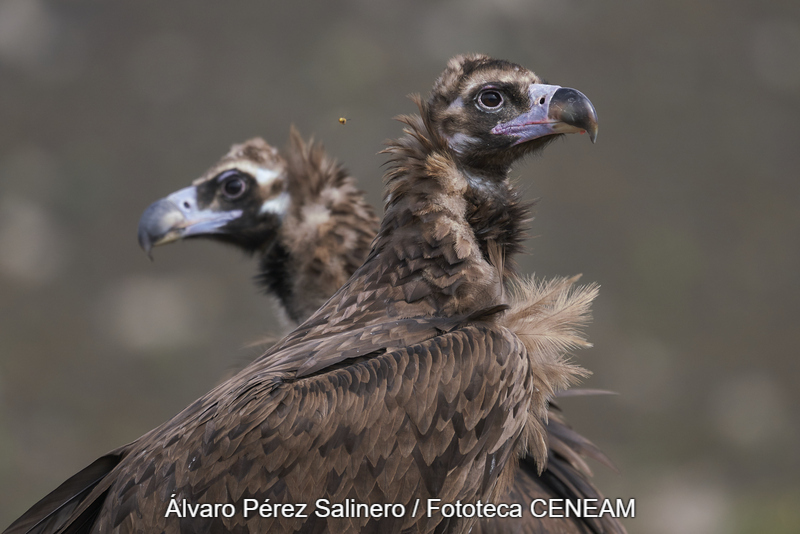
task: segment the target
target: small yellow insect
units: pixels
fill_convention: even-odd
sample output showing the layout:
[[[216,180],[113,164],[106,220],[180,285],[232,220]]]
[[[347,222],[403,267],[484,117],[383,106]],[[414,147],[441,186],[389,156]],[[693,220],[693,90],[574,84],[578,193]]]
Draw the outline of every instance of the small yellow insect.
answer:
[[[339,123],[343,125],[345,125],[346,124],[348,119],[344,117],[340,117],[338,120]]]

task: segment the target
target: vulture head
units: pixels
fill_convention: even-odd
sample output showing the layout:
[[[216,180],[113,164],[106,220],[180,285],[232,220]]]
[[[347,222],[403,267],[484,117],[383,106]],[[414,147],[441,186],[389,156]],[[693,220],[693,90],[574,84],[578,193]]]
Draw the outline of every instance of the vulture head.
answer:
[[[144,212],[139,223],[138,236],[140,245],[149,255],[152,247],[187,238],[204,237],[234,244],[249,252],[264,248],[272,242],[287,210],[289,199],[285,176],[286,163],[277,150],[258,137],[233,147],[221,160],[190,186],[179,190],[151,204]]]
[[[577,90],[544,83],[537,75],[521,66],[504,60],[494,59],[484,55],[466,55],[453,58],[435,84],[427,105],[426,120],[429,130],[436,130],[467,172],[486,178],[505,177],[510,166],[517,159],[542,148],[558,136],[569,133],[587,132],[593,143],[598,133],[597,115],[590,100]]]
[[[289,326],[296,326],[320,307],[350,276],[364,261],[377,230],[378,218],[353,179],[337,161],[327,155],[320,143],[306,142],[293,127],[288,146],[280,152],[258,137],[232,147],[228,153],[190,186],[175,192],[149,206],[141,216],[138,233],[140,246],[149,254],[153,247],[186,238],[203,237],[230,244],[260,258],[260,270],[257,279],[267,292],[277,298],[279,312]]]

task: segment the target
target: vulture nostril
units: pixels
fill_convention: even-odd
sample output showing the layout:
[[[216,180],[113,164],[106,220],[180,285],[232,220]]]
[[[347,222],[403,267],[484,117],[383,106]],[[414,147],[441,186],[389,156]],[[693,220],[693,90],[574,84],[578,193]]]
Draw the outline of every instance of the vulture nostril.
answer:
[[[183,206],[185,207],[183,208],[189,209],[191,206],[189,202],[190,201],[184,201]]]
[[[539,100],[539,104],[544,104],[545,102],[545,97],[541,97],[540,102]]]

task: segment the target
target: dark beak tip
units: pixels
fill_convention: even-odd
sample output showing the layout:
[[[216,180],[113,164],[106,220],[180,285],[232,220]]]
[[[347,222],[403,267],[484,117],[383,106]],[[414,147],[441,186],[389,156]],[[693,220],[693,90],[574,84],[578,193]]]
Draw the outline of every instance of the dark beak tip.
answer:
[[[149,235],[144,229],[140,227],[138,234],[138,241],[140,248],[144,251],[151,261],[155,261],[153,257],[152,252],[153,245]]]
[[[587,124],[588,128],[586,130],[590,137],[590,139],[593,144],[596,143],[597,136],[599,131],[597,114],[593,104],[587,98],[586,101],[588,105],[589,109],[587,115]]]
[[[593,104],[584,94],[577,90],[570,88],[562,87],[555,92],[551,100],[550,105],[553,110],[553,116],[558,119],[568,124],[587,132],[592,143],[596,142],[598,130],[598,123],[597,114]]]
[[[166,199],[161,199],[148,206],[143,213],[140,219],[137,232],[138,242],[141,248],[153,262],[152,249],[157,245],[174,226],[176,222],[175,217],[182,218],[182,215],[174,203]]]

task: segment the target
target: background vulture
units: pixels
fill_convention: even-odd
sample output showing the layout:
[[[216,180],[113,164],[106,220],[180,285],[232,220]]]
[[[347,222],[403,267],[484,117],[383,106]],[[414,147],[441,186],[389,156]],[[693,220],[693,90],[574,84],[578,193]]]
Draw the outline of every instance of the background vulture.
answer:
[[[350,175],[338,163],[327,156],[320,145],[306,144],[294,129],[290,134],[290,143],[282,155],[259,137],[232,147],[228,154],[189,187],[182,189],[151,205],[140,218],[139,243],[150,254],[151,247],[187,238],[205,237],[232,244],[250,254],[258,254],[261,269],[256,280],[278,301],[280,314],[291,329],[306,319],[341,287],[366,258],[379,226],[379,220]]]
[[[366,259],[379,222],[350,175],[324,152],[322,145],[304,142],[296,130],[292,129],[289,143],[282,154],[258,137],[236,146],[190,186],[152,204],[143,214],[139,226],[139,242],[149,254],[152,247],[186,238],[206,237],[235,245],[246,252],[258,254],[261,268],[257,279],[278,301],[281,314],[296,326],[322,305]],[[548,382],[565,388],[578,369],[563,366],[561,352],[585,343],[576,334],[596,290],[592,286],[572,292],[572,280],[554,280],[549,283],[511,281],[510,310],[499,318],[502,323],[528,343],[526,348],[540,367],[539,372],[550,377]],[[569,429],[556,413],[550,413],[547,425],[548,468],[539,476],[535,456],[527,455],[522,459],[513,485],[498,501],[528,503],[537,498],[601,498],[586,477],[591,472],[579,455],[583,453],[608,464],[607,459],[593,445]],[[616,532],[622,528],[609,514],[601,518],[538,518],[527,513],[521,521],[513,518],[487,520],[479,526],[491,532]]]
[[[9,532],[116,531],[303,530],[469,531],[475,519],[422,514],[334,519],[317,517],[216,517],[209,519],[170,517],[165,508],[170,497],[195,503],[239,502],[246,499],[315,503],[322,497],[334,502],[399,503],[410,509],[414,499],[438,498],[450,503],[495,500],[512,480],[517,456],[531,450],[541,458],[544,444],[542,422],[549,392],[560,385],[535,367],[537,357],[526,350],[526,343],[499,323],[496,316],[508,308],[504,287],[508,257],[517,251],[525,210],[508,178],[511,163],[522,156],[542,148],[556,135],[586,130],[596,136],[596,117],[591,103],[578,91],[545,84],[521,66],[483,56],[462,56],[452,59],[434,86],[427,104],[417,98],[421,116],[403,117],[405,136],[389,146],[391,169],[387,172],[386,212],[367,260],[335,295],[296,330],[248,367],[142,438],[103,457],[50,494],[10,527]],[[568,380],[568,369],[563,369],[561,379]]]

